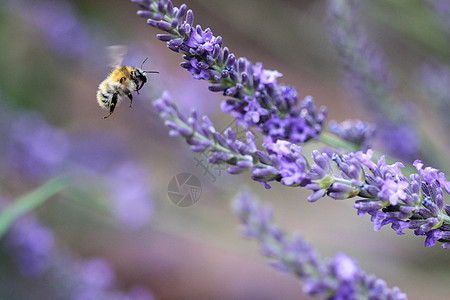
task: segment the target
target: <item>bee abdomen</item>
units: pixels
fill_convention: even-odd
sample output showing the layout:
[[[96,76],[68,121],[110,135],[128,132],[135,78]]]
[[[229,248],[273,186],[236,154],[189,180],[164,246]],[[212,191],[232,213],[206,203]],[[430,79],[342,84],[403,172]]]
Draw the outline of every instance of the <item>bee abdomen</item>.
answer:
[[[105,109],[109,109],[110,106],[113,93],[113,91],[110,91],[107,82],[103,81],[99,86],[99,88],[97,92],[97,101],[100,107],[104,108]]]

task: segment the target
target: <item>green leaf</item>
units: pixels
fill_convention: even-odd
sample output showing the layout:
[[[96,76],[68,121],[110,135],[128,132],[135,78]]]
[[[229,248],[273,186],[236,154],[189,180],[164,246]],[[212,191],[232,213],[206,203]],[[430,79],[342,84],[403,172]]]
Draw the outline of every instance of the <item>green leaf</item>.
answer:
[[[9,229],[16,219],[25,214],[31,211],[47,200],[54,195],[63,189],[68,185],[68,177],[58,177],[48,181],[39,187],[32,191],[22,196],[18,199],[7,206],[4,210],[0,212],[0,240],[3,236]]]

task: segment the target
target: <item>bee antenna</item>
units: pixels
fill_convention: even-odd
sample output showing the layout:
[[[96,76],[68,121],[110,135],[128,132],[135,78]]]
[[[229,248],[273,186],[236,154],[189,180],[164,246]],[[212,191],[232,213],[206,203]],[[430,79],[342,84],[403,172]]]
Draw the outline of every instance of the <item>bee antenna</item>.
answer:
[[[149,57],[145,58],[141,65],[141,70],[144,64],[148,59],[148,58]]]
[[[143,70],[145,73],[160,73],[157,71],[149,71]],[[142,62],[141,67],[142,70],[143,64],[148,60],[148,57]]]

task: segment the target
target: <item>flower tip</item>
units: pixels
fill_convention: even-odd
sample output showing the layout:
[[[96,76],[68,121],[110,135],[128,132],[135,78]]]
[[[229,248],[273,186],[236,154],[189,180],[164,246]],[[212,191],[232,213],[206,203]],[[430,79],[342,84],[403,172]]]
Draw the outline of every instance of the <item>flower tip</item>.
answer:
[[[145,10],[139,10],[138,12],[137,10],[137,14],[139,17],[146,18],[151,18],[151,13],[149,11]]]
[[[350,281],[354,279],[354,278],[357,274],[359,269],[355,262],[350,258],[344,254],[340,253],[336,255],[334,260],[335,264],[335,272],[337,276],[340,280],[346,281]]]
[[[420,160],[415,160],[413,164],[414,167],[419,170],[420,169],[422,169],[423,165],[422,161]]]

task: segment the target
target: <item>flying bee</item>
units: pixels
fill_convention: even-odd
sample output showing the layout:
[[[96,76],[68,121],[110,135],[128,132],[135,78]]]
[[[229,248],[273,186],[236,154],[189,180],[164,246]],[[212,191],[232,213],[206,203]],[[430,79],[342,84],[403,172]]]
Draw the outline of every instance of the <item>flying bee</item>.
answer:
[[[148,57],[143,61],[140,68],[135,68],[128,66],[122,66],[123,57],[126,53],[126,46],[108,46],[110,65],[113,69],[106,79],[101,82],[98,88],[97,95],[97,101],[100,107],[109,110],[109,114],[103,118],[108,118],[113,112],[116,106],[127,96],[130,100],[130,107],[132,107],[133,98],[132,94],[133,90],[139,94],[139,92],[147,81],[146,74],[149,73],[160,73],[156,71],[146,71],[142,70],[143,64],[147,61]]]

